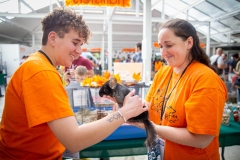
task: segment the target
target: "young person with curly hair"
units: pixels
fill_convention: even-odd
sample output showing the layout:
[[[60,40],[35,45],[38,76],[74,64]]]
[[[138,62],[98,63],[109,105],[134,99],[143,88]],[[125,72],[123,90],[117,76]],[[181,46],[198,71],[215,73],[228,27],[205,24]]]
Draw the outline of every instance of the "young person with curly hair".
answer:
[[[134,91],[129,93],[125,100],[124,107],[120,108],[118,112],[114,112],[100,120],[79,126],[77,122],[68,100],[67,94],[63,86],[61,77],[55,68],[60,65],[69,67],[77,56],[81,55],[81,47],[83,43],[87,43],[91,34],[89,29],[81,15],[77,15],[74,11],[66,9],[59,8],[47,15],[42,21],[42,27],[43,33],[41,50],[30,55],[28,59],[15,71],[7,87],[5,101],[0,130],[0,159],[57,159],[61,160],[63,152],[66,148],[71,152],[77,152],[83,149],[101,141],[108,136],[124,122],[124,120],[121,115],[128,119],[137,116],[148,109],[143,107],[142,101],[138,96],[134,96]]]

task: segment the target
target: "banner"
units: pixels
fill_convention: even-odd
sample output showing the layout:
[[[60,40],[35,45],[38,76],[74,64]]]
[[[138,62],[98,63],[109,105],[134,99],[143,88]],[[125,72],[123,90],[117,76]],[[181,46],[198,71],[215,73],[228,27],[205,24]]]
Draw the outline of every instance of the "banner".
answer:
[[[88,6],[107,7],[105,6],[110,7],[120,7],[127,8],[131,7],[131,0],[65,0],[65,5],[68,6]]]

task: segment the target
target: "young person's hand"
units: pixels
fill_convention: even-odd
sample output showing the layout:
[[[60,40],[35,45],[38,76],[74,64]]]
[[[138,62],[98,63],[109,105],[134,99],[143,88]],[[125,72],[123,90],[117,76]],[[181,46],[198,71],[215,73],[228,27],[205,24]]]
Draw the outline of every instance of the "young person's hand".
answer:
[[[63,76],[63,80],[68,83],[70,83],[71,75],[69,71],[66,71]]]
[[[123,107],[122,107],[118,110],[121,110],[122,113],[125,117],[127,119],[134,117],[135,117],[148,110],[148,106],[144,107],[144,104],[140,97],[137,95],[135,95],[135,90],[132,90],[124,99]]]

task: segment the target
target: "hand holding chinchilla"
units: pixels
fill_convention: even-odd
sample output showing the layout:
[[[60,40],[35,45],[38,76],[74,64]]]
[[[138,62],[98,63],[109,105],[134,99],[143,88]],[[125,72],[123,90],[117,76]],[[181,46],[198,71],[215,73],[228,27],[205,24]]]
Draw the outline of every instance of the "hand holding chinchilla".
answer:
[[[121,109],[124,103],[125,106],[125,104],[129,106],[133,105],[137,105],[133,101],[127,102],[126,101],[133,96],[139,98],[138,96],[134,95],[135,91],[132,91],[132,92],[126,87],[116,82],[118,81],[114,78],[112,78],[103,85],[99,91],[99,94],[101,97],[105,95],[107,96],[114,97],[119,106]],[[129,119],[127,118],[129,123],[130,122],[134,123],[137,122],[142,122],[144,125],[146,129],[147,134],[146,143],[149,147],[150,146],[154,145],[154,141],[156,138],[156,132],[154,129],[153,125],[148,119],[148,112],[146,108],[148,108],[147,106],[143,106],[143,104],[142,102],[142,107],[146,109],[146,111],[140,114],[138,114],[134,117]],[[126,109],[127,109],[126,114],[130,113],[133,111],[129,108],[125,107],[122,108]]]

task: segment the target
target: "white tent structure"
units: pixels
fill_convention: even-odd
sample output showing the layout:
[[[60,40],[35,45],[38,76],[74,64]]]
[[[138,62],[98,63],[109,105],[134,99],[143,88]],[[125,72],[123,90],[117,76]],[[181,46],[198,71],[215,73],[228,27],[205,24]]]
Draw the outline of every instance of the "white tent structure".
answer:
[[[112,60],[112,53],[123,48],[134,48],[137,42],[142,42],[142,48],[145,67],[144,66],[143,76],[148,75],[147,71],[150,71],[151,56],[152,52],[159,52],[159,49],[153,47],[153,42],[157,42],[158,27],[169,19],[178,18],[186,19],[194,25],[198,32],[201,43],[205,44],[206,53],[210,55],[215,52],[215,48],[220,46],[225,50],[233,50],[235,53],[240,51],[240,0],[131,0],[131,8],[109,7],[91,7],[85,6],[67,7],[74,9],[77,13],[82,14],[84,19],[93,33],[93,37],[89,40],[89,45],[84,45],[85,48],[101,48],[102,53],[101,58],[103,59],[104,51],[107,51],[109,60]],[[29,46],[38,49],[41,45],[41,39],[42,35],[41,26],[41,19],[56,7],[65,7],[65,0],[43,0],[39,1],[33,0],[0,0],[0,44],[19,44]],[[108,70],[112,71],[112,61],[108,62]]]
[[[84,6],[72,7],[75,11],[82,15],[86,22],[89,26],[93,33],[90,43],[87,47],[102,47],[102,41],[107,49],[109,37],[112,41],[112,48],[115,49],[134,47],[137,42],[141,42],[143,40],[144,8],[145,3],[150,3],[151,12],[150,14],[151,20],[150,29],[147,34],[151,34],[152,42],[157,41],[157,34],[159,26],[168,19],[177,18],[187,19],[192,22],[197,29],[201,42],[206,44],[208,33],[210,38],[209,45],[213,47],[214,46],[236,44],[240,43],[239,33],[240,15],[240,2],[237,0],[131,0],[131,8],[105,7],[88,7]],[[16,43],[30,46],[39,47],[41,44],[41,38],[42,34],[40,21],[46,14],[56,7],[65,5],[63,0],[43,0],[39,1],[33,0],[0,0],[0,43]],[[108,36],[110,28],[112,31],[112,39]],[[109,27],[109,22],[111,22],[111,27]]]

